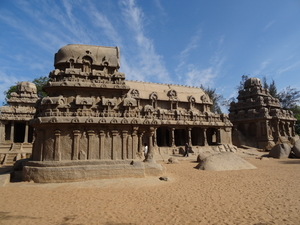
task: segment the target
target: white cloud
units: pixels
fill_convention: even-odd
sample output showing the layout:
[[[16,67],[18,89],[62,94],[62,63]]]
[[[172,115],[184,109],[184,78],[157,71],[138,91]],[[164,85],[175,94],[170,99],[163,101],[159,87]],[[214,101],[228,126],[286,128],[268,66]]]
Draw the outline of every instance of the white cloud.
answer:
[[[294,63],[283,68],[278,69],[277,72],[280,76],[281,74],[286,72],[292,69],[294,69],[294,68],[299,66],[300,65],[300,61],[298,61]]]
[[[145,35],[144,26],[144,14],[141,8],[136,5],[134,0],[121,0],[122,13],[125,23],[132,34],[135,41],[136,52],[133,51],[134,55],[133,57],[135,61],[129,60],[125,61],[125,66],[123,65],[126,73],[130,72],[129,78],[137,78],[142,80],[149,79],[154,82],[160,82],[169,83],[171,79],[164,65],[163,57],[157,54],[152,40]],[[129,50],[127,47],[125,51]],[[124,57],[128,56],[126,53]],[[130,68],[130,71],[126,70]]]
[[[264,27],[264,31],[265,31],[271,27],[275,22],[275,20],[272,21],[271,21]]]
[[[266,60],[262,62],[257,70],[254,70],[252,74],[250,75],[254,77],[261,75],[261,74],[270,63],[270,60]]]

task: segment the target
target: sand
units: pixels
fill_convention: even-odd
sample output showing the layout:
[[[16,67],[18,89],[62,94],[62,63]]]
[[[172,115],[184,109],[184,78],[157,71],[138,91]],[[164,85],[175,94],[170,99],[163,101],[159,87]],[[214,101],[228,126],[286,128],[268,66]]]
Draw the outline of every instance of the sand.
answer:
[[[15,183],[10,183],[0,188],[1,196],[0,224],[62,224],[104,224],[108,225],[119,224],[251,224],[300,224],[300,195],[298,191],[300,184],[300,159],[282,159],[258,160],[254,156],[245,159],[257,167],[258,169],[234,171],[204,171],[195,169],[197,162],[189,160],[182,161],[178,164],[170,164],[162,163],[167,169],[166,175],[170,181],[160,181],[158,177],[104,180],[58,184],[39,184],[23,182]]]

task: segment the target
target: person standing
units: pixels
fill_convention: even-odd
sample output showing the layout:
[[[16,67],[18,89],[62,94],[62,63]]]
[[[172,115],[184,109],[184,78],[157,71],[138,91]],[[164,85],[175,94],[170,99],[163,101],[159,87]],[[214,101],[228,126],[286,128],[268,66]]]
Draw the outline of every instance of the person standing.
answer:
[[[189,145],[187,142],[185,145],[185,149],[184,158],[185,156],[188,157],[189,155]]]

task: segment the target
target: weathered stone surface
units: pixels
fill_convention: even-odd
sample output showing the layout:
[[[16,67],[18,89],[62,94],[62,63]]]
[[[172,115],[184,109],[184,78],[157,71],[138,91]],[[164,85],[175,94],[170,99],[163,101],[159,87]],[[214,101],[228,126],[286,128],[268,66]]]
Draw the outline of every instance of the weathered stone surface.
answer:
[[[289,144],[285,143],[280,143],[278,144],[277,144],[270,150],[269,155],[271,157],[280,159],[283,158],[288,158],[290,154],[291,150],[291,148]]]
[[[294,142],[294,146],[293,146],[292,150],[294,154],[297,158],[300,158],[300,141],[298,138],[298,140]]]
[[[28,162],[23,171],[23,181],[33,181],[39,183],[56,183],[67,182],[80,181],[94,179],[102,179],[117,178],[128,177],[139,178],[147,176],[157,176],[162,174],[166,170],[162,165],[155,163],[144,163],[139,161],[123,160],[109,161],[89,160],[84,161],[80,161],[48,162]]]
[[[227,152],[225,153],[219,153],[213,154],[204,158],[197,166],[196,168],[203,170],[216,171],[236,170],[249,169],[255,169],[256,167],[251,164],[233,153]]]
[[[176,158],[170,157],[168,160],[168,164],[179,164],[179,162]]]
[[[278,99],[271,96],[268,89],[262,88],[261,81],[257,78],[250,78],[244,82],[244,89],[239,91],[238,100],[239,101],[230,103],[230,112],[229,117],[234,126],[232,143],[239,147],[243,145],[250,146],[267,150],[271,149],[270,144],[280,142],[284,142],[284,144],[288,137],[295,137],[295,130],[294,128],[296,119],[291,111],[282,109]]]
[[[216,114],[210,111],[212,102],[208,95],[200,88],[179,85],[161,84],[131,81],[126,81],[124,73],[119,72],[120,65],[119,63],[120,55],[118,47],[108,47],[84,45],[68,45],[63,47],[56,53],[54,63],[55,69],[49,73],[49,82],[43,87],[48,96],[38,101],[36,117],[31,121],[36,133],[32,159],[38,163],[27,165],[24,170],[24,179],[39,182],[59,182],[63,180],[98,179],[102,177],[109,178],[125,176],[155,175],[162,172],[161,166],[154,161],[153,156],[158,150],[163,152],[163,148],[181,148],[187,143],[191,146],[204,146],[224,144],[223,148],[226,152],[227,145],[231,145],[231,124],[227,114]],[[137,160],[145,160],[143,166],[133,167]],[[109,161],[123,161],[123,164],[110,165]],[[127,160],[135,161],[133,165],[125,164]],[[147,147],[147,154],[140,158],[143,154],[146,145]],[[88,164],[80,164],[84,160]],[[57,166],[50,166],[52,162]],[[95,159],[99,164],[94,164]]]

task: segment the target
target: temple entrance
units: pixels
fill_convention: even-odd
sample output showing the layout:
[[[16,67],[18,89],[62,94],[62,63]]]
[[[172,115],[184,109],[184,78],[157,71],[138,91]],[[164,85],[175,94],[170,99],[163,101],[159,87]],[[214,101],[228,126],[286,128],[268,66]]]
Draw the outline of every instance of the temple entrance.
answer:
[[[14,132],[14,142],[17,143],[22,143],[24,142],[25,130],[25,125],[27,124],[23,123],[15,123]]]
[[[255,137],[257,132],[256,129],[256,124],[254,123],[250,123],[249,126],[248,130],[249,132],[249,136],[251,137]]]
[[[237,129],[245,136],[246,136],[244,124],[240,123],[240,125],[239,123]]]
[[[207,139],[208,145],[217,145],[219,142],[219,134],[217,129],[213,128],[208,128],[207,131]]]
[[[194,146],[204,146],[204,140],[203,129],[202,129],[198,127],[194,127],[191,132],[192,144]]]
[[[174,133],[175,141],[175,145],[178,146],[184,146],[187,141],[186,130],[184,129],[175,129]]]
[[[160,147],[166,147],[170,146],[170,133],[168,128],[166,127],[159,127],[156,132],[157,138],[157,145]]]

